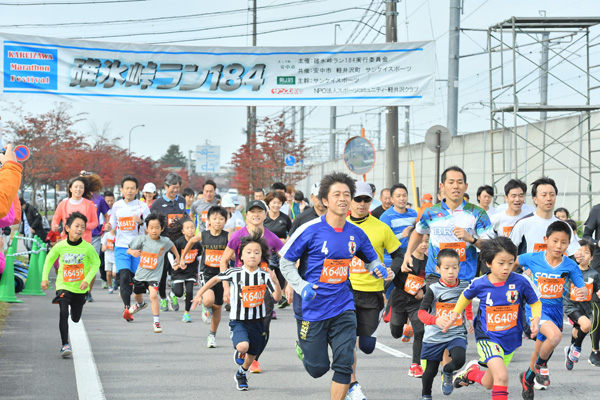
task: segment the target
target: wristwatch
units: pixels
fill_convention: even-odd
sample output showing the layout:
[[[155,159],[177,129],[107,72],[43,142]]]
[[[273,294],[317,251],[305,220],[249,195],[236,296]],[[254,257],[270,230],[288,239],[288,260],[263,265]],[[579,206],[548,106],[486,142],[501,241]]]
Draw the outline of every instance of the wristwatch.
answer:
[[[475,244],[478,240],[478,238],[474,237],[473,236],[474,240],[470,243],[473,245],[475,245]]]

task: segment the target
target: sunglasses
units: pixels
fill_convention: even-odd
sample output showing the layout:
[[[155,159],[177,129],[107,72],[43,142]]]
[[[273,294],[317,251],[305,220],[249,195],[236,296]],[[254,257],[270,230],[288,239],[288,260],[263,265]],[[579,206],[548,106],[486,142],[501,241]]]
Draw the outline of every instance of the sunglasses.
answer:
[[[365,202],[363,203],[368,203],[372,201],[372,198],[371,198],[367,196],[359,196],[361,197],[356,197],[355,196],[354,201],[358,203]]]

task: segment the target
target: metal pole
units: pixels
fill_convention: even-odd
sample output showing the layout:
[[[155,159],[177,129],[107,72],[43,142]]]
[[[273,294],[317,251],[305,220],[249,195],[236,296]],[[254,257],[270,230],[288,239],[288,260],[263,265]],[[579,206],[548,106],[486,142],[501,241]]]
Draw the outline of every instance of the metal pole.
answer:
[[[256,106],[248,107],[248,141],[250,141],[250,137],[256,135]],[[257,46],[257,0],[253,0],[252,10],[253,20],[253,27],[252,46]]]
[[[145,127],[145,125],[137,125],[133,127],[132,127],[129,132],[129,138],[128,143],[129,141],[128,148],[128,153],[130,157],[131,155],[131,135],[133,130],[138,127]]]
[[[304,124],[305,114],[305,110],[304,106],[301,106],[300,109],[300,113],[299,132],[299,140],[301,143],[304,139]]]
[[[291,124],[291,129],[293,132],[294,137],[296,137],[296,107],[294,106],[292,106],[291,115],[292,113]]]
[[[336,126],[336,107],[330,107],[330,137],[329,150],[330,148],[329,160],[331,161],[335,160],[336,152],[336,132],[335,134]]]
[[[434,187],[434,194],[437,194],[438,188],[439,190],[440,176],[440,159],[441,137],[441,131],[438,130],[436,133],[437,137],[436,156],[436,177]]]
[[[386,186],[389,187],[398,182],[399,177],[398,152],[398,107],[387,107],[386,122]],[[397,21],[396,0],[386,0],[386,42],[397,42]]]
[[[450,0],[449,25],[449,40],[448,83],[448,109],[447,126],[452,136],[457,136],[458,114],[458,90],[459,68],[460,25],[461,0]]]
[[[541,55],[540,76],[540,105],[544,106],[548,104],[548,67],[549,41],[549,33],[542,33],[542,51]],[[547,120],[547,111],[540,111],[540,120]]]
[[[404,145],[409,147],[410,143],[410,107],[406,105],[405,110],[405,136]]]
[[[193,151],[192,150],[188,150],[188,177],[192,175],[192,155]]]
[[[378,150],[380,150],[382,149],[381,144],[381,136],[382,132],[381,125],[382,121],[381,114],[381,110],[378,114]]]

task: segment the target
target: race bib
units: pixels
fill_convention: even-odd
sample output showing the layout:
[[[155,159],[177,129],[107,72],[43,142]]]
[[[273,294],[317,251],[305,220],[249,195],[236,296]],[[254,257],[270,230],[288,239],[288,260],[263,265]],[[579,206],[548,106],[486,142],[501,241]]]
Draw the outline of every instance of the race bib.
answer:
[[[585,286],[587,290],[587,296],[583,298],[578,298],[576,293],[575,291],[576,287],[572,284],[571,283],[570,298],[571,301],[580,302],[587,302],[591,301],[592,297],[593,289],[593,283],[586,283]]]
[[[332,284],[337,284],[345,282],[347,279],[348,274],[348,270],[351,260],[347,259],[336,260],[330,259],[326,259],[324,263],[320,279],[320,282]]]
[[[416,295],[419,290],[424,286],[425,279],[422,277],[417,276],[413,274],[409,274],[406,280],[404,287],[404,291],[412,295]]]
[[[183,217],[183,214],[168,214],[168,225],[172,225],[170,224],[175,221],[175,220]]]
[[[125,231],[132,231],[136,228],[136,224],[132,216],[130,217],[122,217],[118,218],[118,225],[120,230]]]
[[[503,229],[503,236],[508,237],[509,237],[510,234],[513,228],[513,226],[504,226]]]
[[[206,266],[216,268],[216,267],[220,267],[220,262],[224,252],[224,250],[207,250],[206,249],[205,254],[204,262]]]
[[[486,307],[487,319],[487,331],[504,331],[515,327],[517,323],[519,305],[515,304],[514,305],[498,306],[490,306]]]
[[[114,248],[115,240],[113,239],[111,240],[107,240],[106,246],[107,250],[114,250]]]
[[[63,264],[63,282],[73,282],[82,281],[84,278],[84,264],[76,264],[72,265],[68,264]]]
[[[198,255],[198,251],[197,249],[193,249],[193,250],[188,251],[185,256],[184,263],[187,264],[193,263],[196,259]]]
[[[436,318],[441,317],[446,317],[450,318],[451,313],[454,309],[456,305],[455,303],[446,303],[436,302],[436,307],[435,314]],[[463,317],[462,312],[456,321],[450,326],[459,326],[463,325]]]
[[[354,257],[351,262],[350,267],[350,273],[357,274],[365,274],[369,271],[365,268],[364,263],[360,258],[356,257]]]
[[[262,305],[263,304],[266,288],[266,284],[261,284],[263,285],[245,286],[242,289],[242,304],[244,308],[254,308]]]
[[[541,299],[557,299],[562,297],[564,287],[565,279],[563,278],[553,278],[539,277],[537,281],[537,287],[541,294]]]
[[[158,263],[158,254],[146,252],[142,251],[141,254],[140,258],[139,267],[142,268],[146,269],[153,270],[157,267]]]
[[[547,245],[544,243],[535,243],[533,248],[533,252],[542,252],[547,250]]]
[[[440,250],[449,248],[455,250],[458,254],[460,259],[460,263],[466,261],[466,242],[450,242],[448,243],[440,243]]]
[[[201,212],[201,221],[205,223],[208,221],[208,210],[205,210]]]

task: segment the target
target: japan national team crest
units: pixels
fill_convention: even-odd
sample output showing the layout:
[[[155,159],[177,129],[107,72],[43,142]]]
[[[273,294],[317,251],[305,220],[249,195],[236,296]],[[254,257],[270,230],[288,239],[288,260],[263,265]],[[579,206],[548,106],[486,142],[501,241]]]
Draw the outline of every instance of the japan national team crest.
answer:
[[[185,206],[184,203],[180,203],[178,204],[180,209],[183,210]]]
[[[350,241],[348,244],[348,248],[351,255],[354,256],[354,255],[356,251],[356,243],[354,241]]]
[[[518,297],[518,291],[516,290],[510,290],[506,292],[507,300],[509,302],[512,304],[513,304],[517,301]]]

